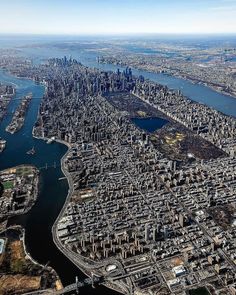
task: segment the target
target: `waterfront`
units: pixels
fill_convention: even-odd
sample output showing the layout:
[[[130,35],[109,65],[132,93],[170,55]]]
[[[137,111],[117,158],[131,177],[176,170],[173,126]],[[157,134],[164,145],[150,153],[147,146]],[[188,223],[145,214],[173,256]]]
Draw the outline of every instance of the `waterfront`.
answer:
[[[72,282],[77,272],[80,278],[84,277],[56,248],[53,243],[51,237],[51,229],[53,222],[59,213],[67,194],[68,186],[66,181],[59,182],[58,178],[62,176],[60,168],[50,169],[41,171],[41,178],[40,195],[38,201],[29,214],[12,219],[11,223],[19,223],[26,227],[26,241],[28,249],[32,256],[41,263],[46,263],[50,260],[50,265],[55,268],[65,284]],[[56,143],[47,146],[44,141],[33,139],[31,135],[32,127],[36,118],[38,106],[43,93],[43,87],[39,85],[35,85],[32,81],[20,79],[16,79],[11,76],[1,72],[0,79],[3,82],[10,82],[17,85],[17,98],[22,96],[27,92],[32,91],[34,96],[30,109],[27,116],[24,128],[19,132],[14,135],[5,134],[4,130],[6,125],[11,119],[12,112],[18,104],[19,100],[13,100],[10,105],[8,111],[8,115],[2,123],[0,131],[0,136],[7,139],[7,148],[0,157],[0,168],[2,169],[19,164],[26,163],[31,163],[39,167],[43,167],[47,162],[51,166],[54,162],[59,165],[60,159],[66,151],[66,147]],[[208,94],[208,90],[212,93],[213,97],[212,101],[225,107],[227,106],[229,97],[217,93],[201,85],[194,85],[189,82],[192,86],[200,87],[199,92],[195,91],[191,92],[191,86],[187,85],[186,87],[177,83],[178,79],[173,82],[172,77],[162,75],[167,80],[163,80],[163,84],[170,83],[169,86],[173,83],[173,87],[178,89],[183,87],[183,91],[190,91],[190,96],[192,99],[195,95],[200,102],[203,97],[209,98]],[[37,155],[33,156],[26,155],[26,151],[33,147],[34,145]],[[160,79],[159,74],[142,73],[146,76],[152,75],[149,79]],[[113,292],[102,287],[100,294],[113,294]],[[234,108],[230,108],[232,115],[236,115],[235,105],[236,107],[236,100],[232,99]],[[99,294],[99,290],[91,290],[89,294]],[[105,64],[104,68],[114,69],[116,68]],[[215,101],[219,94],[219,100]],[[181,83],[186,82],[182,79]]]
[[[22,164],[32,164],[39,168],[45,166],[45,164],[52,165],[56,162],[57,168],[52,168],[41,170],[40,177],[40,190],[39,197],[34,207],[26,215],[14,217],[10,220],[10,224],[19,224],[26,228],[25,236],[26,240],[27,250],[35,260],[42,264],[48,263],[57,271],[64,285],[70,284],[75,281],[76,274],[81,280],[86,276],[76,268],[56,247],[53,242],[51,232],[51,228],[63,205],[68,191],[68,185],[66,180],[60,181],[58,179],[63,176],[60,166],[60,160],[68,148],[60,143],[47,144],[43,141],[32,137],[32,129],[36,119],[39,105],[44,92],[44,87],[26,79],[18,79],[0,70],[0,81],[4,83],[14,83],[16,86],[16,96],[11,102],[8,109],[8,114],[1,123],[0,128],[0,136],[8,141],[5,151],[0,155],[0,170],[10,167]],[[11,119],[12,113],[20,102],[19,98],[28,93],[33,92],[33,98],[28,112],[26,116],[25,124],[21,130],[13,135],[5,132],[5,128]],[[81,294],[111,294],[116,294],[116,292],[111,291],[102,286],[95,289],[89,287],[81,290]],[[36,153],[35,155],[27,155],[26,152],[34,146]]]
[[[11,37],[0,38],[0,46],[4,48],[10,46],[18,51],[18,55],[21,56],[32,59],[35,64],[39,64],[52,57],[56,57],[60,58],[65,56],[77,59],[86,66],[99,68],[102,70],[107,70],[116,71],[119,66],[120,70],[126,69],[124,67],[111,64],[99,64],[96,59],[100,54],[95,49],[91,50],[87,50],[84,48],[71,48],[69,43],[78,42],[91,42],[94,37],[84,37],[80,38],[72,37],[56,37],[49,39],[45,37],[38,38],[34,36],[25,39],[19,38],[12,39]],[[200,103],[203,103],[220,111],[227,115],[236,116],[236,98],[217,92],[206,86],[192,83],[191,81],[161,73],[153,73],[142,70],[132,69],[135,75],[141,75],[148,79],[167,86],[172,89],[178,89],[187,97]],[[95,40],[104,42],[105,39],[96,37]],[[145,48],[139,48],[140,53],[145,53]],[[63,44],[62,49],[59,45]],[[205,39],[203,43],[205,47]]]
[[[236,98],[217,92],[210,88],[206,86],[199,84],[195,84],[188,80],[168,75],[164,73],[155,73],[149,72],[142,70],[132,69],[134,75],[140,76],[141,75],[145,78],[161,84],[166,86],[171,89],[181,90],[183,94],[193,100],[207,105],[219,111],[228,115],[236,117]],[[99,55],[96,51],[78,50],[72,49],[64,50],[57,48],[55,42],[54,46],[50,45],[44,45],[40,47],[32,48],[20,48],[21,51],[20,54],[33,59],[35,63],[40,63],[51,57],[62,57],[65,55],[79,60],[80,62],[89,67],[93,67],[108,71],[116,71],[118,67],[119,69],[124,71],[125,67],[115,65],[111,64],[102,64],[98,63],[96,59]]]
[[[171,89],[179,90],[187,97],[195,101],[200,103],[205,104],[227,115],[236,117],[236,98],[217,92],[206,86],[198,84],[194,84],[190,81],[172,76],[162,73],[153,73],[141,70],[132,69],[134,75],[138,76],[142,75],[146,79],[159,83],[166,86]],[[117,66],[109,64],[94,64],[96,63],[91,64],[91,60],[88,62],[84,62],[85,65],[97,67],[104,70],[110,70],[114,71],[117,70]],[[125,68],[119,67],[122,71]]]

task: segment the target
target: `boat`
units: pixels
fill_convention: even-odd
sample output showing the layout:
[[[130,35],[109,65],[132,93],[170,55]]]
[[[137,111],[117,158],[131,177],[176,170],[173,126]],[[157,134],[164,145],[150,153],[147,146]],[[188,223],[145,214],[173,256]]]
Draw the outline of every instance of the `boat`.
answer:
[[[48,139],[47,142],[47,144],[50,144],[54,141],[52,139]]]
[[[54,137],[51,138],[47,140],[47,144],[50,144],[55,141]]]
[[[4,151],[3,150],[5,149],[6,144],[6,140],[0,138],[0,153]]]
[[[34,155],[36,152],[34,148],[34,147],[28,151],[27,152],[28,155]]]

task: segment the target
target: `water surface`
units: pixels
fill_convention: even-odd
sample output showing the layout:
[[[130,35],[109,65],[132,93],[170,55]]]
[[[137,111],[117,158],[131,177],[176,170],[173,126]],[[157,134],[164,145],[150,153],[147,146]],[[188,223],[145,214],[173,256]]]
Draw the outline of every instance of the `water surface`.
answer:
[[[168,121],[164,119],[156,117],[152,117],[154,118],[132,118],[131,120],[135,125],[139,127],[139,128],[151,133],[161,128],[168,123]]]

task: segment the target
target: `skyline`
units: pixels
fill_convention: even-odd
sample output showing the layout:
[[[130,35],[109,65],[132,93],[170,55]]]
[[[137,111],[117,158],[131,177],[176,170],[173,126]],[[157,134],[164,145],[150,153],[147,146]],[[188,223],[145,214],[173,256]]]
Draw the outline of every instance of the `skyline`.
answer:
[[[37,0],[33,2],[29,0],[13,1],[0,3],[1,16],[0,21],[0,34],[32,34],[55,35],[99,35],[144,34],[232,34],[236,33],[236,2],[233,0],[202,0],[196,1],[178,0],[174,1],[168,0],[159,0],[161,1],[149,0],[144,1],[136,0],[122,0],[118,1],[110,0],[100,0],[102,1],[90,0],[85,1],[79,0],[61,0],[41,1]]]
[[[236,54],[236,0],[0,0],[0,260],[0,295],[41,294],[122,295],[236,295]]]

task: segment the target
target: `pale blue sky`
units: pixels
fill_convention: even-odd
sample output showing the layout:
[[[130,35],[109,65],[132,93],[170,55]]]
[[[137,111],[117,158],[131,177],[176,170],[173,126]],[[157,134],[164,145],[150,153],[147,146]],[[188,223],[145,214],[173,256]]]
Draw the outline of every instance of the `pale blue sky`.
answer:
[[[0,0],[0,33],[26,33],[49,34],[113,34],[136,33],[236,33],[236,0]]]

